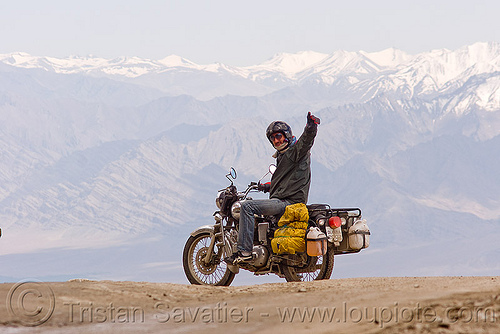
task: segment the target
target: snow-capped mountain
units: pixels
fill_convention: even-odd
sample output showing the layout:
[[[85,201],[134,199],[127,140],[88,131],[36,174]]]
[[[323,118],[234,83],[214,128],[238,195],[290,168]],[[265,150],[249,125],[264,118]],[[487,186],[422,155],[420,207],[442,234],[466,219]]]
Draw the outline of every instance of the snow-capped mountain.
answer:
[[[414,92],[430,94],[447,89],[452,89],[460,86],[471,76],[498,71],[500,66],[499,50],[500,44],[495,42],[474,44],[454,51],[441,49],[412,56],[393,48],[377,52],[355,52],[337,51],[329,55],[310,51],[293,54],[286,53],[278,54],[258,66],[237,67],[221,64],[200,65],[178,56],[172,55],[160,60],[141,59],[136,57],[122,57],[114,59],[104,59],[91,56],[85,57],[71,57],[64,59],[34,56],[24,53],[16,53],[0,55],[0,63],[19,68],[36,69],[62,74],[81,74],[94,77],[107,77],[147,86],[171,95],[188,94],[204,100],[229,94],[248,96],[263,95],[287,86],[304,86],[322,84],[339,86],[339,82],[344,83],[352,90],[364,93],[372,90],[374,94],[398,91],[411,96]]]
[[[170,280],[183,280],[178,267],[182,243],[194,227],[211,223],[215,192],[226,185],[225,174],[231,165],[238,170],[237,184],[240,188],[264,175],[274,153],[263,133],[268,123],[278,118],[287,121],[299,136],[309,109],[323,120],[313,149],[313,182],[309,202],[325,202],[335,206],[361,206],[373,232],[371,248],[361,254],[336,260],[339,275],[500,274],[496,243],[500,218],[499,160],[496,153],[500,148],[500,43],[478,43],[455,50],[436,50],[412,56],[394,48],[376,52],[351,52],[279,54],[262,64],[238,68],[222,64],[199,65],[175,55],[157,61],[128,57],[109,60],[91,56],[62,59],[15,53],[0,56],[0,225],[3,231],[0,247],[5,279],[44,276],[53,275],[54,279],[74,275],[62,265],[48,264],[51,257],[61,258],[61,249],[73,258],[78,251],[88,252],[90,260],[81,260],[78,273],[94,278]],[[127,264],[137,276],[124,272],[118,254],[104,267],[96,263],[109,254],[136,253]],[[160,254],[152,245],[169,248],[167,254]],[[153,270],[147,263],[166,263]],[[24,269],[14,268],[18,262],[28,263]],[[32,255],[43,249],[46,255]]]

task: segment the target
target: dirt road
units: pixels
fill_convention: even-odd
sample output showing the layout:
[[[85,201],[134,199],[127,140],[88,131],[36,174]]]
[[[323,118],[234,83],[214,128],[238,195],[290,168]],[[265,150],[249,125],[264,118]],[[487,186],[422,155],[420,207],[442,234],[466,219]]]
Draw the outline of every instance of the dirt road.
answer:
[[[368,278],[336,279],[312,282],[263,284],[250,286],[220,287],[196,286],[162,283],[73,280],[66,282],[27,282],[0,284],[0,332],[5,333],[133,333],[141,332],[190,333],[201,330],[205,333],[218,333],[228,331],[235,333],[361,333],[459,333],[500,333],[500,277],[404,277],[400,278]]]

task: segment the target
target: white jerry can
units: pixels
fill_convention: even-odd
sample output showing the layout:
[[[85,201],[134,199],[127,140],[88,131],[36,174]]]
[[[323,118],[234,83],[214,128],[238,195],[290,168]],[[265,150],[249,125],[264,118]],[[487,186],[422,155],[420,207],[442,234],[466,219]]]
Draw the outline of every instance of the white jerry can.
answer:
[[[361,219],[363,220],[358,220],[349,228],[348,232],[349,248],[354,250],[358,250],[363,249],[369,247],[370,237],[370,231],[365,219]]]

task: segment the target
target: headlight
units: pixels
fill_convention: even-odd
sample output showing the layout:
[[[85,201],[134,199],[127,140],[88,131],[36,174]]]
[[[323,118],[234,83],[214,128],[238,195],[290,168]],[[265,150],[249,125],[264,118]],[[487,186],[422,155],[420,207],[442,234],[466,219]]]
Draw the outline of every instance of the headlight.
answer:
[[[231,214],[234,219],[239,220],[240,217],[241,205],[239,201],[238,201],[234,203],[231,208]]]

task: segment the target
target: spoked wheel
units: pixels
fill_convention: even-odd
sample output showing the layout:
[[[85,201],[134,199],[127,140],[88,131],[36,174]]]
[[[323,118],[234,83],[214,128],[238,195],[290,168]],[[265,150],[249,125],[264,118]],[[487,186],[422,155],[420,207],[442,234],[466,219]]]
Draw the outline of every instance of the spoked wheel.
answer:
[[[308,256],[308,261],[309,265],[305,268],[301,268],[290,266],[285,263],[280,265],[281,271],[284,275],[287,282],[302,281],[311,281],[316,280],[329,279],[332,273],[334,264],[334,251],[329,247],[326,254],[322,256],[312,257]]]
[[[212,235],[207,232],[194,236],[190,236],[185,245],[183,253],[183,265],[186,276],[191,284],[206,285],[229,286],[235,277],[235,274],[229,270],[226,264],[223,260],[223,249],[215,246],[211,257],[207,263],[206,258],[211,241]]]

